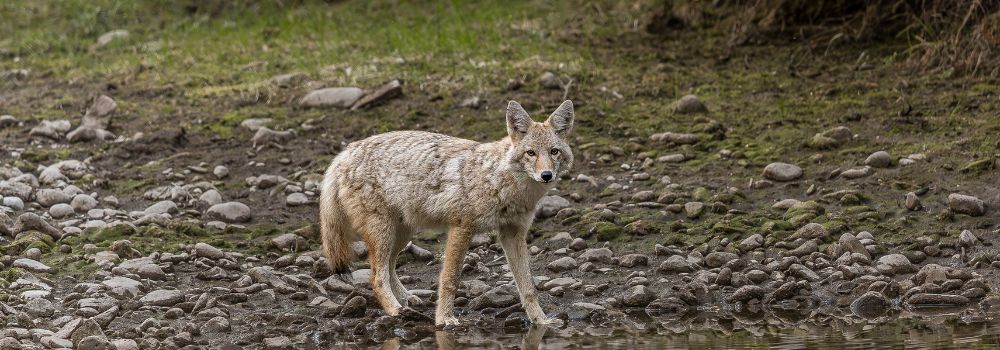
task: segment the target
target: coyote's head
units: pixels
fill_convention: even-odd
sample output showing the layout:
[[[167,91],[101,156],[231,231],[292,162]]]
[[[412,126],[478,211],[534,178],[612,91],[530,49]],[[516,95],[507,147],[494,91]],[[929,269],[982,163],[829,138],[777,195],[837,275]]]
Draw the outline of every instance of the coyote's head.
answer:
[[[566,144],[566,138],[572,130],[574,118],[573,104],[570,100],[566,100],[554,111],[544,123],[534,122],[520,104],[514,101],[509,102],[506,114],[507,127],[508,133],[513,145],[510,155],[511,165],[514,171],[523,171],[536,181],[544,183],[552,182],[557,179],[561,171],[567,171],[572,167],[573,157],[570,147]]]

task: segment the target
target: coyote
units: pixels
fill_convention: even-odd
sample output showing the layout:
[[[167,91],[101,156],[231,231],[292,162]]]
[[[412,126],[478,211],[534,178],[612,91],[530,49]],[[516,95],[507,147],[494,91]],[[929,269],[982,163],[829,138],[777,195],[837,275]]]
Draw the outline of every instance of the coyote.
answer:
[[[537,201],[554,185],[561,171],[567,171],[572,165],[573,155],[565,140],[573,128],[574,113],[572,101],[566,100],[542,123],[535,123],[519,103],[510,100],[506,112],[507,137],[495,142],[483,143],[422,131],[402,131],[380,134],[352,143],[334,158],[325,175],[320,202],[321,235],[325,254],[332,271],[337,274],[347,272],[354,256],[350,243],[358,237],[367,245],[371,269],[371,284],[374,294],[387,314],[392,316],[411,311],[407,306],[408,292],[398,279],[395,269],[397,258],[417,230],[447,228],[447,238],[435,316],[436,325],[458,325],[458,319],[454,315],[454,303],[461,270],[472,236],[479,233],[496,235],[505,253],[523,307],[532,323],[549,323],[540,305],[530,274],[526,236],[533,219]]]

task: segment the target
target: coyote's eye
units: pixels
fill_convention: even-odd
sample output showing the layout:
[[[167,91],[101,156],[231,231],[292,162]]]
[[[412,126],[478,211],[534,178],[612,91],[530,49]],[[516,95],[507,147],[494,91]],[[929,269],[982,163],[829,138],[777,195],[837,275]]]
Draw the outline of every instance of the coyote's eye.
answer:
[[[556,148],[552,148],[550,152],[551,155],[558,155],[560,152],[560,150]]]
[[[532,150],[527,150],[526,153],[529,156],[534,156],[537,154]]]

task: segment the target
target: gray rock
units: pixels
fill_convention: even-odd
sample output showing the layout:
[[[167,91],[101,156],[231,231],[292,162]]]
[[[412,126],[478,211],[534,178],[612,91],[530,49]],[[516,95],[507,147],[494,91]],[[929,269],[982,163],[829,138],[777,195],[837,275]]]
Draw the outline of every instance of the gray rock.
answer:
[[[656,162],[661,163],[679,163],[683,162],[688,158],[683,154],[668,154],[670,155],[665,155],[657,157]]]
[[[202,257],[212,259],[220,259],[225,257],[225,252],[220,249],[206,243],[200,242],[194,245],[193,250],[193,255],[197,257]]]
[[[145,305],[168,307],[166,306],[172,306],[185,300],[185,295],[183,291],[175,290],[159,289],[146,294],[139,301]]]
[[[249,118],[244,120],[240,124],[240,126],[249,130],[255,132],[259,129],[273,124],[274,120],[271,118]]]
[[[61,181],[66,181],[70,180],[63,174],[59,168],[54,166],[44,168],[39,175],[38,181],[42,184],[50,185],[55,184]]]
[[[551,72],[544,72],[539,79],[540,86],[546,89],[562,89],[562,83],[557,75]]]
[[[217,179],[222,179],[227,177],[229,173],[229,169],[227,167],[222,165],[219,165],[214,168],[213,173]]]
[[[286,198],[286,205],[291,206],[297,206],[306,205],[311,203],[310,199],[305,194],[300,192],[298,192],[289,194]]]
[[[869,291],[853,301],[850,306],[852,312],[859,316],[866,317],[880,316],[886,313],[892,306],[891,301],[883,294],[877,291]]]
[[[300,236],[293,233],[286,233],[275,237],[271,239],[271,243],[277,248],[281,250],[298,251],[305,249],[307,245],[305,239]]]
[[[473,310],[481,310],[487,308],[504,308],[515,304],[519,301],[516,296],[507,293],[503,293],[497,289],[493,289],[473,299],[469,303],[469,307]]]
[[[948,197],[947,201],[950,208],[953,212],[970,215],[971,216],[981,216],[985,214],[986,210],[984,201],[974,196],[964,195],[956,193],[952,193]]]
[[[920,268],[916,275],[911,278],[915,284],[920,285],[927,283],[934,283],[939,284],[948,280],[948,270],[946,267],[936,264],[927,264]]]
[[[820,224],[816,223],[809,223],[797,229],[794,234],[789,237],[790,240],[801,238],[810,239],[825,238],[829,236],[828,230]]]
[[[657,298],[656,296],[643,285],[636,285],[626,291],[623,296],[623,304],[632,307],[644,307]]]
[[[766,166],[763,171],[763,176],[767,179],[774,181],[781,181],[779,182],[791,181],[800,178],[803,174],[803,170],[798,166],[791,164],[779,162],[775,162]]]
[[[692,219],[700,217],[704,211],[705,205],[701,202],[686,202],[684,206],[685,213],[687,217]]]
[[[81,346],[82,340],[89,337],[106,337],[100,325],[94,319],[85,319],[79,322],[78,326],[71,332],[70,339],[73,343],[77,344],[78,350]]]
[[[377,89],[366,95],[361,98],[351,106],[351,110],[355,110],[369,108],[395,98],[402,96],[403,92],[401,80],[394,79],[384,84]]]
[[[686,95],[674,103],[672,107],[673,111],[680,114],[703,113],[708,112],[708,110],[704,104],[700,100],[697,96],[693,95]]]
[[[878,151],[873,153],[867,157],[864,163],[869,166],[876,168],[887,168],[892,166],[892,159],[889,153],[885,151]]]
[[[206,204],[210,206],[222,203],[223,199],[221,193],[214,189],[206,191],[199,196],[199,201]]]
[[[627,254],[616,259],[618,265],[624,267],[628,268],[632,268],[640,266],[647,266],[649,263],[649,259],[646,255],[640,254]]]
[[[689,262],[683,257],[678,255],[672,255],[659,265],[658,270],[664,273],[682,273],[691,272],[695,270],[695,266]]]
[[[0,116],[0,129],[4,129],[18,124],[18,120],[14,117],[10,115],[4,115]]]
[[[901,254],[889,254],[879,258],[877,262],[876,268],[883,273],[893,275],[910,273],[916,270],[907,257]]]
[[[320,108],[325,107],[350,108],[360,99],[365,95],[362,89],[354,87],[336,87],[334,88],[325,88],[311,91],[300,100],[299,104],[304,107],[315,107]]]
[[[18,197],[10,196],[8,197],[3,197],[1,204],[16,211],[24,210],[24,203],[22,199]]]
[[[55,308],[54,304],[50,301],[46,299],[42,298],[37,298],[29,300],[23,307],[23,310],[27,313],[33,317],[40,318],[47,318],[52,316],[55,312]]]
[[[35,260],[25,258],[15,259],[11,266],[17,268],[21,268],[29,271],[36,272],[48,272],[52,268],[44,264]]]
[[[746,252],[754,250],[763,246],[764,242],[764,237],[760,234],[755,234],[748,237],[739,243],[739,247],[741,251]]]
[[[214,205],[209,208],[206,213],[206,216],[211,219],[218,220],[229,223],[249,222],[252,218],[251,210],[247,205],[237,202],[227,202]]]
[[[76,212],[83,213],[95,208],[99,205],[99,202],[91,196],[86,194],[77,194],[71,201],[71,205]]]
[[[591,248],[583,252],[579,257],[579,259],[588,262],[596,262],[609,263],[613,257],[613,253],[610,249],[606,248]]]
[[[971,231],[967,230],[963,230],[959,236],[959,241],[963,246],[970,247],[975,246],[978,241],[978,239]]]
[[[200,329],[202,333],[212,333],[227,332],[231,330],[230,323],[228,319],[222,316],[217,316],[205,322]]]
[[[869,176],[874,173],[871,166],[864,166],[866,167],[847,169],[840,173],[840,176],[846,179],[856,179],[865,177]]]
[[[477,96],[473,96],[462,101],[461,106],[466,108],[475,109],[479,109],[485,104],[485,100],[484,100]]]
[[[36,126],[29,131],[29,136],[33,138],[38,137],[43,137],[58,141],[71,127],[70,121],[66,120],[43,120]]]
[[[40,204],[45,207],[49,207],[56,204],[65,203],[69,203],[72,197],[63,191],[56,189],[41,189],[36,192],[35,197],[36,202]]]
[[[283,336],[278,336],[280,337],[264,338],[263,342],[265,350],[287,350],[293,348],[293,344],[290,338]]]
[[[737,254],[726,252],[712,252],[705,256],[705,264],[710,268],[714,268],[721,267],[730,261],[740,258]]]
[[[560,196],[550,195],[552,196],[543,196],[536,205],[536,210],[535,214],[537,218],[541,219],[555,216],[562,209],[570,207],[571,203],[566,199]]]
[[[908,303],[915,306],[963,306],[969,304],[970,300],[966,297],[961,295],[939,294],[931,293],[918,293],[911,296],[907,299]]]
[[[762,300],[766,293],[762,287],[755,285],[746,285],[739,288],[726,298],[726,301],[730,303],[737,303],[735,302],[747,303],[753,300]]]
[[[922,209],[922,205],[920,200],[916,193],[912,192],[908,192],[905,196],[905,206],[908,210],[912,211],[916,211]]]
[[[300,72],[292,72],[271,77],[268,81],[280,87],[286,88],[296,86],[308,81],[310,76]]]
[[[62,203],[57,204],[53,205],[49,208],[49,213],[52,218],[57,219],[62,219],[70,216],[74,214],[74,210],[72,206],[68,204]]]
[[[577,260],[571,257],[562,257],[550,263],[546,266],[548,270],[555,272],[560,272],[572,270],[576,269],[579,265]]]
[[[700,137],[696,134],[682,133],[665,132],[651,135],[650,138],[653,141],[677,144],[679,145],[690,144],[695,144],[700,141]]]
[[[285,130],[287,131],[278,131],[270,129],[266,127],[260,127],[256,132],[252,139],[252,142],[255,147],[258,146],[272,143],[283,144],[294,138],[295,134],[293,131]]]
[[[167,214],[173,215],[178,213],[179,211],[178,207],[176,203],[170,200],[165,200],[156,203],[145,209],[144,213],[148,215]]]

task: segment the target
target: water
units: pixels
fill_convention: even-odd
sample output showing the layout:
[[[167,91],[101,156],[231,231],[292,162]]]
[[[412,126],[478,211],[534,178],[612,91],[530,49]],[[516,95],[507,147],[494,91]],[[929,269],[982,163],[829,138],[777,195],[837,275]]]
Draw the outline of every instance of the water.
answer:
[[[836,349],[1000,349],[1000,314],[975,310],[953,311],[905,311],[889,316],[876,319],[865,319],[851,315],[820,314],[805,310],[795,310],[782,315],[770,314],[719,317],[713,314],[704,313],[671,319],[627,319],[612,327],[598,327],[586,325],[560,327],[534,327],[518,330],[469,329],[453,331],[438,331],[418,340],[404,341],[398,338],[391,339],[381,344],[365,344],[371,347],[386,349],[498,349],[502,348],[539,349]]]

